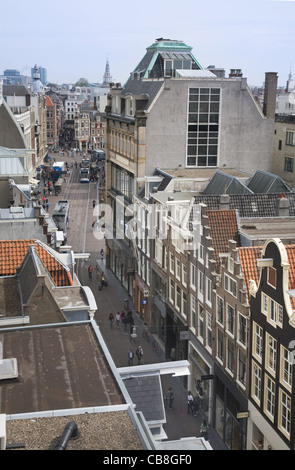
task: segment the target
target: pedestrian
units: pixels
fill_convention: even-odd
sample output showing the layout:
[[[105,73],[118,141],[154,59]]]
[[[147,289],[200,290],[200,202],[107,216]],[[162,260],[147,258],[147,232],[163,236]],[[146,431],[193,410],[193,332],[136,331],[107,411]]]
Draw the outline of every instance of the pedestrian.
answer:
[[[124,310],[122,310],[120,315],[120,319],[123,324],[123,319],[125,318],[125,314]]]
[[[101,257],[101,261],[103,261],[104,255],[104,251],[105,250],[101,249],[100,254]]]
[[[94,199],[92,202],[93,206],[93,210],[94,209],[96,205],[96,201]]]
[[[114,315],[111,313],[110,312],[109,319],[110,327],[112,330],[113,325]]]
[[[120,320],[120,314],[121,313],[117,312],[115,322],[116,320],[116,327],[119,328]]]
[[[131,366],[133,365],[133,360],[134,354],[132,350],[130,349],[128,353],[128,365]]]
[[[47,213],[49,211],[49,207],[50,205],[48,200],[47,199],[46,205]]]
[[[206,420],[204,419],[202,422],[201,426],[200,431],[201,436],[205,438],[205,440],[208,440],[208,429]]]
[[[128,321],[126,316],[124,316],[123,321],[124,332],[127,334],[127,329]]]
[[[89,279],[92,279],[92,274],[93,270],[92,265],[89,265],[88,270]]]
[[[143,351],[142,347],[140,346],[138,346],[137,350],[136,348],[136,353],[138,360],[138,364],[141,364],[142,363]]]
[[[168,409],[170,409],[171,411],[173,404],[174,398],[174,394],[172,389],[171,386],[168,390],[168,391],[165,396]]]
[[[193,415],[194,405],[194,398],[190,391],[188,391],[187,402],[187,412],[188,414],[192,413]]]

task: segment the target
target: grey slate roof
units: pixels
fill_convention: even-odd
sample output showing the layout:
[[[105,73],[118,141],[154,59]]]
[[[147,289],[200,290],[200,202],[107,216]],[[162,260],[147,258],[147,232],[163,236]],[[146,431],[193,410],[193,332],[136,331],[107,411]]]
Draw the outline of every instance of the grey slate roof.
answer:
[[[157,422],[161,423],[165,422],[165,413],[164,409],[162,388],[160,378],[160,374],[153,373],[151,374],[147,373],[140,375],[134,375],[127,377],[123,377],[124,383],[133,402],[136,406],[136,412],[141,411],[143,414],[147,422]]]
[[[254,192],[246,186],[246,185],[239,181],[239,179],[234,176],[224,173],[218,170],[216,170],[215,174],[210,180],[203,193],[206,194],[250,194]]]
[[[256,170],[255,174],[251,178],[247,185],[247,187],[255,193],[281,193],[292,192],[292,190],[279,176],[260,170]]]
[[[240,217],[276,217],[276,207],[278,198],[278,194],[237,194],[235,195],[229,195],[230,200],[229,205],[229,209],[238,209]],[[208,209],[220,209],[220,203],[221,195],[197,195],[195,198],[195,204],[203,203],[207,205]],[[289,202],[289,216],[295,216],[295,193],[286,193],[285,196]]]

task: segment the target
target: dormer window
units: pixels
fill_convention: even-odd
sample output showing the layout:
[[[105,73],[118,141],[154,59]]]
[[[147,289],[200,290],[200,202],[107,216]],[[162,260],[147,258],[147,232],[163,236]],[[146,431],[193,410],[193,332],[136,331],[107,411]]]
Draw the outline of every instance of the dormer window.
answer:
[[[133,116],[134,116],[135,105],[135,101],[133,97],[127,97],[125,101],[125,109],[126,115]]]

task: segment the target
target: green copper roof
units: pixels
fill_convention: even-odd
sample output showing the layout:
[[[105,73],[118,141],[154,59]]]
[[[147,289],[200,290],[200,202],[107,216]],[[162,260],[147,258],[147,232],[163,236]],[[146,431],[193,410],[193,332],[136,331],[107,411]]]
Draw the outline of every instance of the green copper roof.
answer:
[[[183,41],[166,39],[160,39],[155,43],[154,43],[146,49],[149,50],[154,49],[158,51],[163,50],[172,50],[176,52],[177,51],[186,51],[190,52],[192,49],[191,47],[186,45]]]

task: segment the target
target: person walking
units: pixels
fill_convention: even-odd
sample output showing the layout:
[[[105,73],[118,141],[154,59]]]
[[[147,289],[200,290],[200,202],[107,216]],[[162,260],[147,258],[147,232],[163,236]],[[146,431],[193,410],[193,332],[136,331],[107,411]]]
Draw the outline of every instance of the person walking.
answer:
[[[190,391],[188,391],[187,402],[187,414],[193,414],[194,410],[194,398]]]
[[[208,441],[208,428],[206,420],[204,419],[202,422],[200,430],[201,437],[204,437],[206,441],[207,439]]]
[[[121,313],[117,312],[115,322],[116,320],[116,327],[119,328],[120,322],[120,314]]]
[[[133,361],[134,355],[133,351],[130,349],[128,353],[128,365],[131,366],[133,365]]]
[[[143,350],[141,346],[138,346],[137,350],[136,348],[136,355],[138,360],[138,364],[142,364]]]
[[[168,409],[172,410],[174,398],[174,394],[171,387],[170,387],[167,392],[165,397],[166,401],[166,402]]]
[[[93,270],[92,265],[89,265],[88,270],[89,279],[92,279],[92,274]]]
[[[114,315],[111,313],[110,312],[109,319],[110,327],[112,330],[113,325]]]
[[[104,258],[104,251],[102,248],[100,252],[101,260],[102,262]]]

